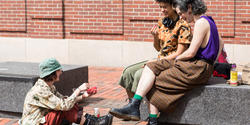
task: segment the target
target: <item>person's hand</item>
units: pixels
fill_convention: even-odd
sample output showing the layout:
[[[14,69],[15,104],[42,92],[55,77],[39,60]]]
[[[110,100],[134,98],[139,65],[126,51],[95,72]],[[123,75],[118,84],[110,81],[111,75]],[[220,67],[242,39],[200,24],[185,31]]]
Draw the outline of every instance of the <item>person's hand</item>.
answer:
[[[78,89],[81,91],[79,92],[85,91],[89,88],[89,84],[87,83],[83,83],[83,84],[78,87]]]
[[[159,29],[157,25],[154,25],[151,29],[151,34],[155,37],[159,36],[158,35],[158,31]]]
[[[91,95],[87,93],[89,92],[85,91],[84,92],[82,95],[82,99],[86,98],[90,96]]]
[[[92,87],[88,89],[86,90],[88,91],[84,91],[82,95],[82,98],[85,98],[93,95],[97,93],[97,87]]]

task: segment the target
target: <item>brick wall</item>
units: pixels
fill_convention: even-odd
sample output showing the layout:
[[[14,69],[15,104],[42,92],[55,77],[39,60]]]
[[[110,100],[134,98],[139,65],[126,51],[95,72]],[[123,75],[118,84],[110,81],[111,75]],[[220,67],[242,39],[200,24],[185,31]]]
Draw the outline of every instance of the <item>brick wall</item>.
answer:
[[[61,39],[84,39],[107,40],[145,41],[153,41],[150,31],[151,27],[156,23],[161,14],[159,7],[153,0],[76,0],[0,0],[0,36],[7,37],[19,37],[38,38]],[[250,0],[205,0],[208,6],[208,14],[213,16],[219,28],[219,30],[225,42],[232,44],[250,44]]]

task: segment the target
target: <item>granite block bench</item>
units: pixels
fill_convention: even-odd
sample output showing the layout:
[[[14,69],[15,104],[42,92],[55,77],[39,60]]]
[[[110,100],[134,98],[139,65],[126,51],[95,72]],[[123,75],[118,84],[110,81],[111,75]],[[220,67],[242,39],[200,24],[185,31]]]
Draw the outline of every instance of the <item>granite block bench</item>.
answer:
[[[238,87],[233,87],[227,84],[225,80],[221,78],[212,77],[209,81],[208,85],[201,87],[197,88],[190,92],[180,100],[174,111],[170,113],[161,113],[159,119],[160,123],[172,123],[176,124],[195,125],[250,125],[250,86],[246,85],[236,86]],[[141,114],[142,114],[141,118],[145,120],[148,115],[148,110],[144,103],[141,107]]]
[[[20,118],[22,114],[24,100],[27,92],[34,84],[39,77],[39,72],[38,63],[13,62],[2,62],[4,63],[0,63],[0,93],[1,91],[0,98],[0,117],[5,118]],[[72,93],[72,89],[78,87],[81,83],[86,82],[88,82],[88,67],[86,66],[68,65],[62,65],[63,67],[63,71],[64,71],[60,78],[60,82],[56,83],[55,84],[56,87],[58,91],[64,95],[69,95]]]

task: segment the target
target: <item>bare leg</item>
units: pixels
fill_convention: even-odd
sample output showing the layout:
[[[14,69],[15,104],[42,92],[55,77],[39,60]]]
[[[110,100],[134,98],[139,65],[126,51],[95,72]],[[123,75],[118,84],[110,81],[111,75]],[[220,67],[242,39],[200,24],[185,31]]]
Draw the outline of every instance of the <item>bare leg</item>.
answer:
[[[142,75],[139,82],[136,92],[136,94],[141,96],[144,97],[152,87],[153,83],[154,85],[155,75],[149,67],[145,66],[143,71],[142,74]]]
[[[150,114],[158,114],[160,112],[158,110],[153,104],[149,103],[149,110]]]
[[[158,110],[153,104],[149,103],[149,111],[151,115],[152,113],[151,117],[149,114],[148,125],[157,125],[158,124],[158,120],[157,116],[155,117],[154,115],[158,115],[159,111]]]

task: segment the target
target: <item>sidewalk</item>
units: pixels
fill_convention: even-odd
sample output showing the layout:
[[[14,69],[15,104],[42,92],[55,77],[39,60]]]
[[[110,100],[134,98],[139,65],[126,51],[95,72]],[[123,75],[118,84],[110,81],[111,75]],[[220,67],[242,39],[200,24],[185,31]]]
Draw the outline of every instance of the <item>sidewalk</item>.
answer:
[[[122,72],[123,68],[102,67],[89,67],[89,80],[90,86],[97,86],[98,92],[97,94],[85,100],[84,107],[85,111],[89,113],[93,114],[93,108],[97,107],[101,109],[100,110],[101,115],[103,115],[107,114],[111,107],[120,107],[126,104],[126,98],[127,98],[125,90],[117,84],[118,81]],[[123,121],[114,117],[113,121],[113,125],[146,125],[146,122],[136,121]],[[0,118],[0,125],[18,125],[16,119]]]

